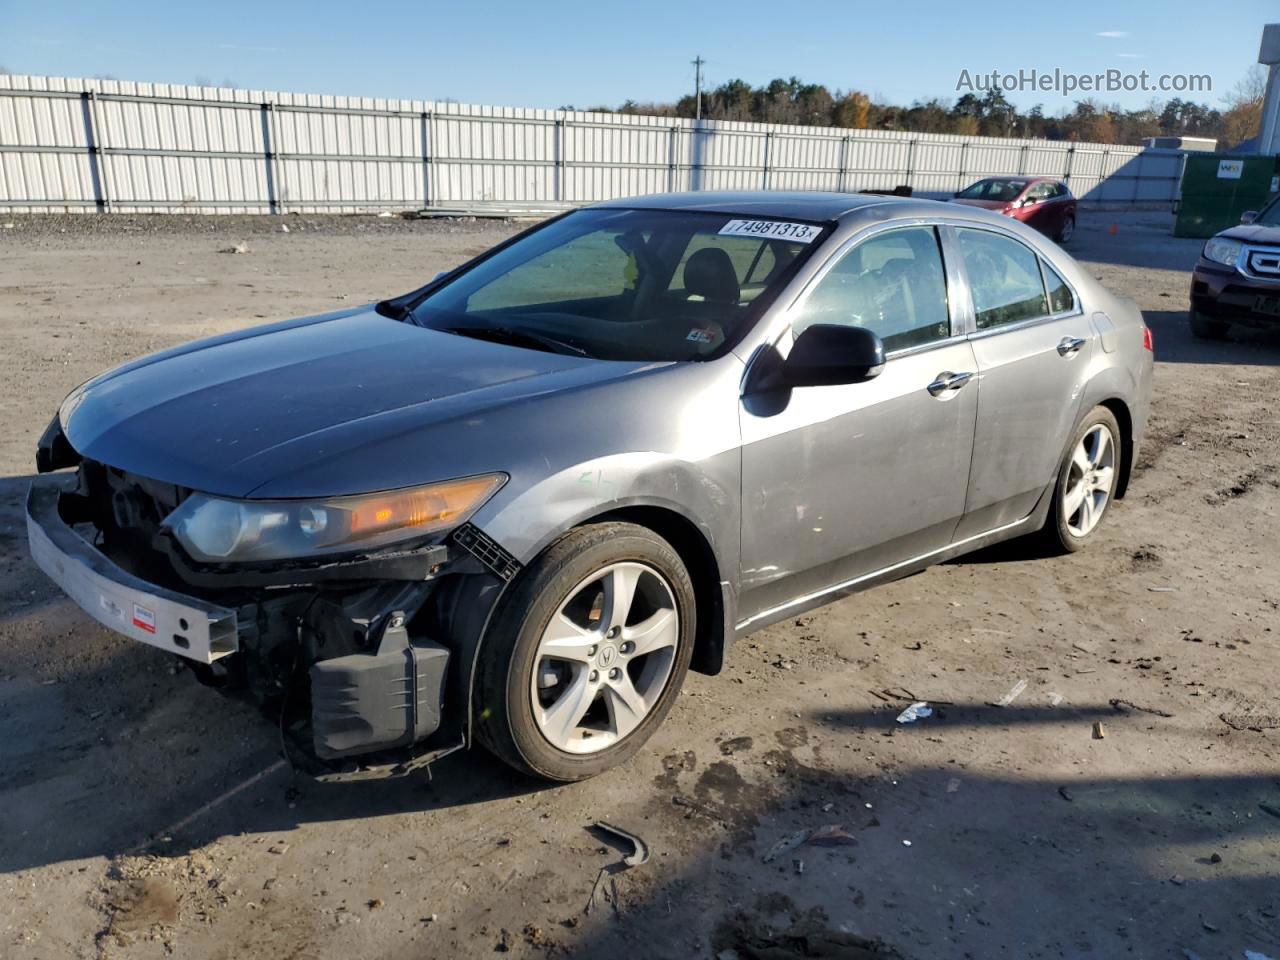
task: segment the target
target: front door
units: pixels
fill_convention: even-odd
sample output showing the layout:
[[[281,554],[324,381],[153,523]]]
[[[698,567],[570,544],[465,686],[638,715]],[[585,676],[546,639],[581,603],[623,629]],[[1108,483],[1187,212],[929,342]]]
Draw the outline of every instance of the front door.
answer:
[[[883,569],[948,546],[963,512],[977,407],[974,354],[967,340],[954,336],[947,278],[936,229],[928,225],[881,230],[838,255],[792,310],[792,337],[812,323],[849,323],[869,327],[883,339],[889,360],[880,376],[865,383],[793,389],[786,395],[745,396],[741,411],[743,442],[741,624],[769,619],[779,611]]]

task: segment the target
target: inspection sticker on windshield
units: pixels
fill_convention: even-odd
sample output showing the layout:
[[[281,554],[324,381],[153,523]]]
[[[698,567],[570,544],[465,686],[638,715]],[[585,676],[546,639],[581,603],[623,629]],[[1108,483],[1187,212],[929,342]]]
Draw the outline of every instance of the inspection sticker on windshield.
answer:
[[[752,236],[770,239],[783,239],[803,243],[808,243],[815,239],[821,231],[821,227],[812,224],[767,220],[751,220],[735,219],[729,221],[718,231],[720,235],[735,235]]]

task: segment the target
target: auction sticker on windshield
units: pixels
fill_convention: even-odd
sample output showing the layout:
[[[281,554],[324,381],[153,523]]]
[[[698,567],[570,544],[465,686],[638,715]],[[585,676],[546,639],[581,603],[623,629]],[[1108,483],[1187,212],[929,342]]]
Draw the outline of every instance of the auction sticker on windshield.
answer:
[[[784,239],[804,243],[808,243],[815,239],[821,231],[821,227],[812,224],[767,220],[753,220],[735,219],[727,222],[719,231],[719,235],[740,235],[774,239]]]

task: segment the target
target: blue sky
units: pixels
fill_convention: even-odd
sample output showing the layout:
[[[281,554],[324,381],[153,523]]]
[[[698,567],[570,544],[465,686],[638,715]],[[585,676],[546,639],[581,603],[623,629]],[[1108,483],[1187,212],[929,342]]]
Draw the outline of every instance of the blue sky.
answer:
[[[737,77],[756,85],[786,75],[840,89],[859,89],[896,104],[933,96],[954,99],[960,70],[1015,72],[1022,67],[1088,73],[1109,70],[1211,74],[1213,91],[1191,97],[1215,105],[1256,59],[1262,26],[1280,15],[1273,2],[1234,0],[1227,4],[1149,0],[1044,4],[984,0],[980,10],[952,2],[829,2],[821,0],[722,3],[656,0],[643,3],[481,2],[327,2],[131,0],[122,3],[0,0],[0,64],[13,73],[71,76],[109,75],[122,79],[191,83],[199,79],[261,89],[416,98],[541,107],[615,105],[624,100],[671,101],[693,88],[693,56],[702,54],[709,86]],[[1024,108],[1041,101],[1052,115],[1082,95],[1011,93],[1009,98]],[[1133,108],[1173,94],[1105,93],[1100,99]]]

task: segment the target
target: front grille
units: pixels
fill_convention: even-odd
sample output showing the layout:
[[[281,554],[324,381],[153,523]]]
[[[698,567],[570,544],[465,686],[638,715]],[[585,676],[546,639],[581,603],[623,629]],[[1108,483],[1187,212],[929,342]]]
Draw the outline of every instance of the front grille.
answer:
[[[1246,247],[1245,272],[1249,275],[1264,279],[1280,280],[1280,248]]]

